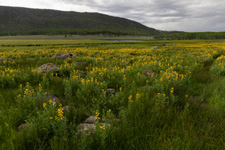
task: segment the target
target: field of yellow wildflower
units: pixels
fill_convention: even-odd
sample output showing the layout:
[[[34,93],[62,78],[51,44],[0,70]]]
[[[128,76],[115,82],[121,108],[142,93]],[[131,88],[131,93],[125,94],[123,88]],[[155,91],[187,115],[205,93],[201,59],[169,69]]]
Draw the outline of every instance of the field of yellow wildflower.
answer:
[[[224,95],[225,87],[225,41],[152,41],[128,42],[80,41],[68,41],[64,42],[48,40],[44,41],[38,40],[17,40],[13,41],[3,40],[0,44],[0,143],[0,149],[75,149],[194,149],[225,149],[225,99]]]

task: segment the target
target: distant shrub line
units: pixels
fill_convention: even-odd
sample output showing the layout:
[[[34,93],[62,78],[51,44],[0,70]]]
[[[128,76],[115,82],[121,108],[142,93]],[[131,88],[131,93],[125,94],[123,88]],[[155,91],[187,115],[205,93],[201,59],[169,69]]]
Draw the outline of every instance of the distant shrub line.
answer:
[[[1,31],[0,36],[7,36],[26,35],[65,35],[66,38],[69,35],[103,35],[108,36],[106,35],[123,36],[128,35],[137,36],[146,35],[146,36],[149,34],[140,33],[137,31],[120,31],[98,30],[78,29],[39,29],[35,30],[18,31],[8,32],[2,32]],[[157,40],[182,40],[201,39],[225,39],[225,32],[194,32],[190,33],[170,33],[153,36]]]
[[[181,40],[196,39],[225,39],[225,32],[193,32],[191,33],[176,33],[164,34],[156,36],[155,35],[155,39],[177,40]]]
[[[22,31],[4,32],[0,33],[0,36],[7,36],[24,35],[64,35],[66,36],[71,34],[78,35],[101,35],[99,34],[106,35],[114,35],[118,36],[125,35],[141,35],[141,34],[134,32],[136,31],[130,32],[116,31],[98,30],[75,29],[40,29],[36,30],[30,30]]]

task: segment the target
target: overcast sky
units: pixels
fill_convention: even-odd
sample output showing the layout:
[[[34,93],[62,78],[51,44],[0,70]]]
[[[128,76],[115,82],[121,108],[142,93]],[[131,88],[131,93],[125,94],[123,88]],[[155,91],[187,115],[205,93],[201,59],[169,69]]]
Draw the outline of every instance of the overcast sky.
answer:
[[[43,8],[61,10],[69,11],[86,12],[97,12],[115,16],[127,18],[141,23],[149,27],[161,30],[165,30],[172,31],[170,30],[189,31],[225,31],[225,0],[0,0],[0,6],[16,6],[34,8]]]

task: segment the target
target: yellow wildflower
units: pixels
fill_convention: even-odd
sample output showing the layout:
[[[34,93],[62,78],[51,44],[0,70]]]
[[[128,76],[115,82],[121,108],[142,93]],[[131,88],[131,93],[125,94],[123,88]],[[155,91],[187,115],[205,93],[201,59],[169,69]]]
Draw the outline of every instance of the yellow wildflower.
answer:
[[[99,118],[100,113],[97,111],[96,110],[96,115],[95,116],[97,120],[97,123],[99,121],[100,117]]]
[[[131,94],[128,98],[129,102],[131,103],[135,102],[132,100],[132,96]]]
[[[39,86],[37,87],[39,87],[39,91],[42,91],[42,87],[40,83],[39,82]]]
[[[105,126],[103,125],[99,127],[102,129],[105,130]]]
[[[56,104],[56,102],[53,102],[52,105],[55,106]]]
[[[173,86],[171,89],[171,94],[173,94],[174,90]]]
[[[49,101],[49,104],[53,103],[52,102],[51,98]]]
[[[138,101],[141,96],[141,94],[137,93],[136,94],[136,100]]]
[[[43,108],[47,109],[46,108],[46,105],[48,104],[44,103],[43,104]]]
[[[120,87],[119,91],[122,92],[122,87]]]

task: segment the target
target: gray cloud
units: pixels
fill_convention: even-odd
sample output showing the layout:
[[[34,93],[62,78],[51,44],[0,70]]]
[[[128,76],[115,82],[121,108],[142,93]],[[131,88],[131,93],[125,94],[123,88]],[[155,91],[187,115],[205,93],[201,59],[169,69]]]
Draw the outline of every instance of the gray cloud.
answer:
[[[152,0],[148,1],[140,0],[139,1],[133,0],[97,0],[93,1],[87,0],[82,1],[78,0],[58,0],[65,3],[67,3],[79,5],[85,5],[93,8],[100,12],[101,12],[112,15],[123,17],[137,21],[151,27],[164,30],[170,30],[166,24],[170,23],[170,22],[174,23],[178,23],[184,19],[184,18],[188,18],[191,17],[191,13],[189,13],[190,8],[189,10],[188,6],[190,6],[191,7],[188,0],[181,1],[175,0]],[[187,30],[185,28],[181,30]],[[159,26],[160,24],[160,28],[158,28]]]

